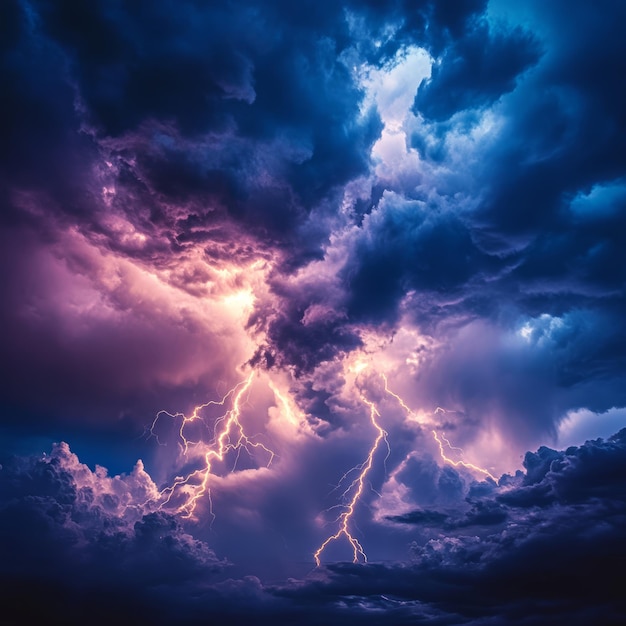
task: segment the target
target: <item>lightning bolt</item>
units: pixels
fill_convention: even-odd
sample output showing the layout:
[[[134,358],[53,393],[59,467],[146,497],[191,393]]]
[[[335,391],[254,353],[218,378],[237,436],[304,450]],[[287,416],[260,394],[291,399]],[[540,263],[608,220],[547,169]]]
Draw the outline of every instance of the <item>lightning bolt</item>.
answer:
[[[160,411],[153,422],[150,432],[159,440],[154,430],[159,419],[164,415],[173,419],[182,418],[179,433],[180,438],[183,443],[183,453],[186,457],[191,446],[202,446],[206,448],[203,454],[204,466],[184,476],[176,477],[173,483],[159,492],[159,509],[171,504],[173,496],[182,496],[183,502],[176,508],[176,512],[186,519],[193,518],[198,503],[205,495],[208,499],[211,518],[215,520],[210,484],[213,467],[216,462],[223,462],[229,452],[236,452],[234,471],[241,451],[244,450],[251,455],[253,450],[260,449],[269,456],[266,467],[270,466],[276,454],[260,442],[254,440],[247,435],[240,421],[242,400],[249,391],[255,372],[251,372],[247,378],[233,387],[218,401],[210,401],[195,407],[189,416],[179,413],[172,414],[165,411]],[[199,420],[204,421],[201,415],[201,411],[211,405],[225,406],[227,401],[232,397],[232,407],[215,420],[213,428],[213,440],[207,445],[202,440],[195,441],[188,438],[185,431],[189,424]]]
[[[293,405],[289,400],[279,389],[271,379],[268,381],[268,385],[274,396],[281,411],[281,415],[293,426],[299,428],[304,428],[302,421],[296,414],[296,410]]]
[[[441,433],[440,437],[451,450],[455,450],[458,451],[462,454],[464,453],[462,448],[452,445],[449,440],[445,437],[445,433]]]
[[[321,556],[326,547],[334,541],[339,540],[342,536],[346,538],[353,550],[353,563],[359,563],[359,556],[367,563],[367,556],[362,546],[356,537],[350,532],[349,525],[357,505],[363,493],[366,477],[373,465],[375,453],[384,440],[388,451],[386,459],[389,455],[390,450],[386,432],[379,424],[377,420],[380,415],[374,403],[368,400],[361,394],[361,399],[370,408],[370,420],[376,431],[377,435],[364,462],[344,474],[339,484],[353,471],[359,471],[358,475],[350,484],[342,494],[342,498],[347,497],[353,492],[347,505],[338,505],[344,509],[338,517],[339,530],[324,541],[314,554],[315,563],[319,567],[321,563]]]
[[[433,428],[432,433],[434,438],[438,445],[441,458],[444,462],[456,467],[462,466],[467,469],[475,471],[489,477],[497,483],[497,480],[488,470],[471,463],[461,460],[456,461],[446,456],[444,449],[444,441],[451,450],[457,450],[463,453],[462,449],[452,445],[444,435],[439,435]],[[410,409],[401,397],[389,389],[386,376],[383,372],[381,375],[383,379],[384,383],[385,392],[394,397],[411,418],[416,414]],[[434,414],[447,412],[440,407],[437,407]]]
[[[492,475],[489,471],[483,468],[462,460],[455,461],[446,456],[444,450],[443,442],[437,432],[433,428],[432,433],[435,440],[438,444],[441,457],[447,463],[455,467],[461,466],[474,471],[479,472],[497,482],[496,477]],[[444,436],[443,439],[451,449],[460,449],[450,445],[450,444]]]
[[[415,416],[414,412],[409,408],[401,397],[389,389],[388,384],[388,380],[385,374],[381,372],[381,376],[384,382],[384,388],[385,392],[395,398],[401,406],[407,413],[410,416]]]

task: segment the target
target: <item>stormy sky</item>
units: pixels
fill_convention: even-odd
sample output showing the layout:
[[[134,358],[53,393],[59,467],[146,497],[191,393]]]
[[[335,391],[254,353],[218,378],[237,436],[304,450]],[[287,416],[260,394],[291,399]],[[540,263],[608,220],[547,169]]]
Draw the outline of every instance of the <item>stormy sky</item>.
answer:
[[[626,82],[626,5],[608,0],[410,0],[370,1],[8,0],[0,4],[1,101],[0,214],[2,376],[0,380],[0,580],[4,597],[0,620],[12,624],[47,618],[65,623],[482,624],[619,624],[626,617],[626,605],[614,571],[626,565]]]

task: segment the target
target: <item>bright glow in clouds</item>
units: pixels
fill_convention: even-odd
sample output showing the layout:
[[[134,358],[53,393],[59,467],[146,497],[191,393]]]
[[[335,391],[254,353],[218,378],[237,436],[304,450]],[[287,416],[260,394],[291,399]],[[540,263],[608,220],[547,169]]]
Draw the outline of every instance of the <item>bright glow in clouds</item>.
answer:
[[[438,434],[434,428],[431,432],[438,445],[440,456],[443,461],[455,467],[462,467],[487,476],[497,483],[497,479],[487,470],[474,464],[465,461],[461,459],[454,460],[447,455],[445,451],[446,446],[452,453],[456,452],[463,455],[463,449],[451,444],[444,434]],[[416,421],[423,421],[414,414],[401,397],[391,391],[388,386],[387,376],[381,374],[384,380],[385,392],[395,398],[407,413],[409,418],[415,416]],[[447,413],[442,407],[437,407],[434,414],[443,413]]]
[[[246,379],[234,387],[219,401],[210,401],[195,407],[190,416],[160,412],[155,419],[151,428],[153,434],[157,422],[162,415],[182,421],[178,432],[183,445],[183,456],[187,456],[191,447],[198,449],[198,453],[204,457],[204,466],[182,477],[177,477],[172,485],[161,490],[159,508],[168,507],[175,498],[175,511],[188,519],[193,517],[199,500],[206,496],[209,502],[209,513],[214,520],[210,480],[212,476],[215,464],[224,462],[228,453],[234,453],[233,471],[235,471],[240,454],[243,450],[252,456],[255,451],[263,451],[267,457],[266,467],[270,467],[275,453],[262,443],[247,435],[240,420],[242,404],[253,380],[254,372],[250,372]],[[214,420],[213,429],[214,436],[208,445],[200,439],[196,440],[188,439],[186,433],[189,426],[199,421],[204,421],[200,412],[210,406],[223,406],[232,397],[232,407]],[[205,429],[210,430],[205,422]]]
[[[559,425],[556,442],[559,448],[564,448],[583,445],[586,441],[601,438],[607,438],[626,426],[626,408],[613,408],[603,413],[597,413],[584,409],[569,412]]]
[[[364,107],[374,101],[386,130],[391,133],[400,131],[412,105],[419,84],[430,75],[432,61],[427,52],[421,48],[411,47],[397,53],[395,58],[385,68],[365,67],[361,70],[361,81],[367,93],[364,103]]]
[[[212,497],[212,484],[235,472],[272,471],[277,452],[270,440],[289,446],[303,436],[314,434],[291,397],[283,374],[267,372],[256,375],[251,370],[245,379],[232,388],[219,400],[210,400],[194,408],[191,414],[160,412],[154,420],[150,432],[162,446],[166,443],[161,436],[162,421],[167,418],[176,424],[176,435],[180,448],[179,463],[181,467],[192,467],[161,490],[149,506],[178,513],[184,518],[199,520],[202,516],[201,502],[206,499],[208,514],[213,521],[216,515]],[[377,406],[386,395],[401,407],[405,420],[419,429],[424,425],[432,434],[441,463],[468,471],[479,479],[486,477],[496,482],[496,478],[490,471],[463,459],[464,452],[443,433],[437,431],[437,418],[446,412],[439,408],[431,413],[411,410],[405,399],[391,389],[387,375],[377,367],[391,368],[399,347],[372,336],[367,340],[368,353],[356,353],[342,361],[345,382],[342,393],[348,398],[355,395],[367,408],[374,435],[364,461],[348,470],[341,477],[335,489],[340,491],[339,502],[326,511],[340,509],[340,514],[331,523],[339,527],[323,541],[313,555],[316,564],[321,565],[323,553],[330,544],[343,539],[351,546],[353,562],[367,562],[366,548],[355,534],[355,518],[366,510],[361,504],[366,490],[372,489],[369,476],[374,469],[384,469],[392,451],[393,442],[381,424],[381,408]],[[262,423],[247,409],[258,432],[245,425],[242,413],[255,378],[274,395],[274,406],[268,408],[269,422]],[[243,470],[237,470],[242,453],[248,454],[249,461]],[[384,513],[378,506],[377,520]],[[404,354],[404,362],[412,360]]]
[[[541,346],[551,339],[553,334],[563,328],[564,324],[563,320],[558,317],[554,317],[547,314],[542,314],[541,316],[529,320],[520,328],[518,332],[520,336],[530,343],[535,343]]]
[[[220,512],[214,508],[213,488],[230,489],[227,477],[245,473],[249,481],[275,470],[276,462],[292,446],[308,437],[317,437],[315,421],[304,416],[291,393],[298,388],[298,382],[285,371],[250,371],[220,398],[196,405],[189,413],[160,411],[149,430],[161,446],[174,444],[180,449],[164,487],[143,504],[143,508],[173,512],[190,521],[201,521],[206,514],[212,521]],[[436,345],[431,338],[422,336],[408,325],[402,325],[392,340],[371,330],[359,329],[365,348],[337,361],[344,382],[338,396],[350,404],[354,399],[367,407],[373,435],[361,463],[346,471],[339,481],[340,502],[329,509],[341,511],[334,521],[338,528],[323,541],[312,556],[319,566],[329,543],[345,540],[351,548],[353,561],[367,561],[366,546],[357,536],[358,518],[368,514],[363,502],[371,474],[383,470],[395,442],[381,424],[406,421],[413,428],[425,427],[431,431],[436,447],[426,446],[445,464],[468,471],[478,478],[496,478],[489,471],[464,459],[462,451],[438,429],[438,412],[424,408],[410,409],[411,400],[392,389],[390,379],[401,389],[419,372],[423,360]],[[136,295],[139,288],[147,307],[158,298],[185,311],[195,311],[198,320],[205,320],[215,333],[216,320],[222,320],[229,335],[239,347],[241,359],[249,358],[264,339],[264,333],[253,334],[244,327],[256,303],[273,306],[273,296],[268,290],[267,277],[272,270],[272,262],[257,259],[245,265],[208,265],[198,249],[192,247],[176,262],[154,273],[127,261],[125,273],[135,276],[129,286]],[[400,106],[392,92],[399,82],[403,86],[417,63],[426,63],[425,54],[418,50],[403,58],[391,71],[398,73],[392,82],[380,73],[375,77],[379,84],[374,91],[394,134],[403,134],[398,124],[410,105],[405,93]],[[315,285],[320,276],[326,276],[331,289],[341,260],[342,238],[338,237],[324,259],[306,265],[290,279],[302,288]],[[303,313],[301,323],[306,326],[342,318],[342,312],[327,305],[312,304]],[[273,405],[267,406],[267,420],[260,417],[259,410],[247,405],[253,384],[265,389],[273,398]],[[103,271],[99,288],[120,291],[122,273],[111,283],[110,272]],[[382,414],[384,394],[397,403],[404,413]],[[85,240],[78,239],[94,260],[101,257]],[[393,482],[397,461],[386,480]],[[385,515],[378,505],[375,520]],[[359,410],[352,409],[352,420],[358,419]],[[173,430],[165,425],[168,420],[175,426]]]
[[[417,152],[413,150],[407,152],[407,138],[404,126],[408,117],[412,115],[410,111],[419,84],[430,76],[432,60],[423,48],[411,47],[398,53],[388,66],[379,69],[366,67],[361,70],[361,81],[367,93],[363,106],[375,103],[384,126],[380,139],[373,145],[372,156],[378,163],[377,174],[382,177],[394,175],[398,176],[398,169],[410,165],[404,161],[410,157],[411,165],[416,166]]]

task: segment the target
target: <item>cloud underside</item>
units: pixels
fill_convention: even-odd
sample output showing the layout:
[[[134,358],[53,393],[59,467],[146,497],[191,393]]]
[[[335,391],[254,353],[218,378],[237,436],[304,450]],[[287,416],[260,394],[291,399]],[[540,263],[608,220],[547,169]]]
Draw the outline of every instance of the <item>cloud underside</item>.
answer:
[[[393,524],[404,527],[408,549],[405,562],[357,565],[340,563],[312,570],[307,577],[280,585],[263,583],[257,577],[229,578],[227,561],[218,559],[204,542],[193,539],[170,514],[141,511],[141,504],[155,487],[140,464],[128,475],[109,477],[103,467],[92,472],[62,443],[48,457],[10,458],[0,471],[3,587],[11,591],[4,609],[22,620],[42,616],[52,610],[66,623],[79,623],[96,613],[109,619],[149,619],[159,623],[193,623],[208,619],[249,619],[250,613],[280,622],[319,623],[320,618],[335,623],[407,623],[420,618],[434,624],[502,623],[507,619],[523,619],[528,624],[563,623],[581,624],[601,618],[604,624],[617,623],[625,607],[617,570],[623,563],[626,496],[621,478],[626,468],[626,434],[624,430],[605,441],[600,439],[559,452],[545,447],[525,456],[525,471],[503,476],[498,483],[474,483],[466,500],[466,513],[460,517],[449,509],[425,508],[391,519]],[[436,533],[430,540],[419,539],[426,530]],[[24,601],[35,594],[38,603]]]
[[[529,327],[530,350],[516,355],[528,373],[521,394],[547,371],[553,382],[540,399],[546,409],[540,429],[549,432],[569,410],[602,411],[625,404],[619,381],[623,373],[624,206],[624,93],[615,82],[623,57],[611,10],[593,19],[584,37],[567,37],[587,9],[531,6],[523,25],[498,6],[392,3],[385,9],[357,1],[340,8],[323,3],[309,20],[285,5],[262,8],[250,3],[204,7],[158,3],[150,8],[12,1],[3,6],[7,34],[3,46],[2,79],[11,86],[4,119],[11,119],[3,166],[3,256],[14,272],[3,284],[5,352],[15,365],[3,391],[5,402],[33,418],[47,410],[55,420],[89,411],[90,398],[99,398],[104,413],[122,405],[131,418],[155,407],[148,396],[154,387],[173,400],[201,390],[216,374],[247,362],[262,367],[289,368],[299,376],[362,347],[364,330],[376,328],[388,334],[409,323],[451,346],[477,320],[497,338]],[[253,302],[229,328],[230,310],[197,306],[246,289]],[[482,388],[491,404],[506,404],[506,380]],[[31,383],[44,389],[48,407],[24,399]],[[495,345],[480,364],[484,371],[504,357]],[[460,404],[473,402],[466,389],[452,392]],[[58,363],[53,384],[48,373],[51,353]],[[615,47],[593,45],[599,36],[615,42]]]

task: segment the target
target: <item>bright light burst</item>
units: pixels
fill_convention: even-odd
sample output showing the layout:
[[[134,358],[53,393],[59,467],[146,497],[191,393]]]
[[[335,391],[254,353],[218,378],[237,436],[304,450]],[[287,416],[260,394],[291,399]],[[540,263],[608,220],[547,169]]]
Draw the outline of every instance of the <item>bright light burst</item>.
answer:
[[[215,464],[224,462],[230,453],[234,453],[234,472],[241,452],[245,451],[251,456],[260,452],[266,457],[265,467],[269,468],[276,455],[274,451],[247,433],[241,421],[242,406],[250,391],[255,371],[251,371],[247,377],[232,388],[219,400],[211,400],[195,407],[189,415],[159,411],[151,426],[150,433],[160,443],[156,428],[159,421],[164,417],[180,421],[178,433],[182,454],[186,459],[201,457],[201,466],[182,476],[177,476],[172,483],[161,490],[155,500],[159,509],[171,508],[185,519],[197,519],[197,507],[202,498],[207,497],[209,513],[213,522],[215,517],[211,492],[211,477],[215,475]],[[368,407],[370,422],[376,434],[364,461],[346,472],[339,481],[338,486],[344,485],[350,475],[357,475],[341,493],[341,503],[332,507],[342,510],[334,521],[339,524],[336,532],[328,536],[313,554],[316,565],[320,566],[322,554],[330,544],[343,538],[351,546],[354,563],[367,562],[367,554],[352,529],[356,509],[364,494],[368,476],[374,465],[376,455],[383,442],[387,449],[386,461],[391,453],[386,431],[379,423],[380,413],[375,403],[359,391],[360,400]],[[447,455],[451,452],[462,456],[463,450],[453,445],[445,436],[432,429],[433,436],[438,445],[442,461],[455,467],[462,467],[496,480],[488,470],[461,459],[457,460]],[[289,400],[270,379],[268,385],[274,396],[282,417],[294,427],[303,427]],[[188,432],[194,423],[211,432],[203,411],[212,406],[231,407],[213,421],[211,438],[208,444],[200,433],[193,435]],[[423,423],[424,419],[411,409],[402,397],[390,390],[386,375],[381,373],[385,393],[395,399],[410,419]],[[355,372],[354,386],[359,388],[357,381],[363,368],[359,367]],[[438,407],[435,413],[445,412]]]
[[[204,463],[202,467],[191,472],[184,476],[176,477],[172,485],[166,487],[159,492],[160,499],[158,509],[168,506],[175,496],[183,501],[174,510],[184,518],[193,518],[199,501],[205,496],[208,498],[210,515],[215,520],[211,495],[210,480],[214,463],[223,461],[229,452],[236,453],[235,466],[242,449],[252,456],[253,450],[262,450],[267,456],[266,468],[270,466],[276,454],[259,441],[254,441],[251,436],[247,435],[240,420],[242,400],[249,392],[254,374],[253,370],[245,380],[234,386],[218,401],[212,401],[196,406],[190,416],[179,413],[172,414],[164,411],[158,413],[149,432],[159,439],[154,430],[159,419],[164,415],[173,419],[182,418],[179,433],[184,455],[187,456],[191,446],[204,448],[202,456]],[[185,433],[186,428],[194,422],[200,420],[204,423],[201,411],[211,405],[224,406],[232,396],[232,407],[215,420],[213,428],[214,434],[212,441],[206,445],[202,440],[190,440]]]

